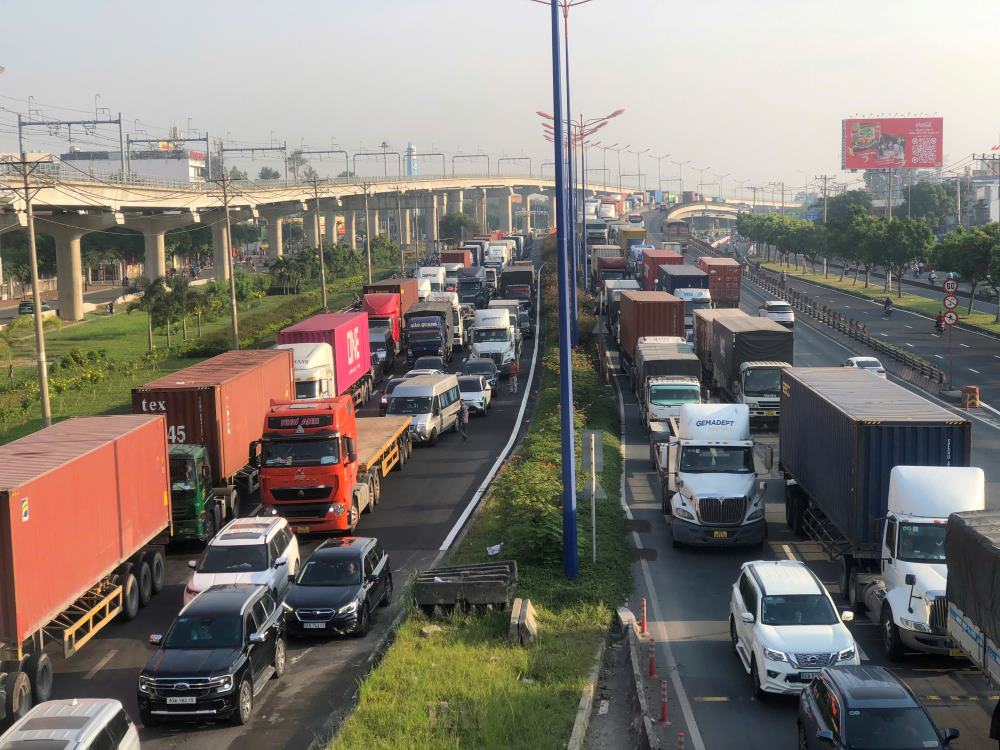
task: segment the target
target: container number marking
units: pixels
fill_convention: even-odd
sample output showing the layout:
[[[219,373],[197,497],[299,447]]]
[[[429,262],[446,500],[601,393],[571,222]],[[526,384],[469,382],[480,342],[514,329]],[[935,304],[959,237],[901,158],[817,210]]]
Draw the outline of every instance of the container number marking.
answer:
[[[186,429],[184,425],[179,425],[175,426],[168,426],[167,431],[168,442],[173,444],[177,443],[181,444],[186,443]]]

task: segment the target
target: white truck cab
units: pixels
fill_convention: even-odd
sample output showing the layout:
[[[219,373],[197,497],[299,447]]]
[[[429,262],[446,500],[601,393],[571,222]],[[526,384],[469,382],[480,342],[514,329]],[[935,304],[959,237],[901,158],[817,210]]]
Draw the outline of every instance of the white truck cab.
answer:
[[[712,298],[709,290],[700,288],[678,288],[672,293],[684,302],[685,328],[686,333],[693,331],[693,316],[695,310],[708,309],[712,308]]]
[[[504,376],[509,376],[517,356],[514,327],[511,323],[510,314],[506,308],[488,308],[475,310],[475,326],[473,330],[472,359],[481,358],[491,359],[496,365],[499,372]]]
[[[647,424],[662,422],[679,417],[681,407],[686,404],[702,404],[701,384],[698,378],[678,375],[661,375],[647,378],[644,387],[645,391],[642,401],[647,407],[643,417]]]
[[[457,292],[432,292],[427,296],[426,301],[431,302],[444,302],[452,307],[453,314],[452,318],[453,328],[452,345],[453,349],[463,349],[467,343],[468,333],[465,329],[461,306]]]
[[[418,267],[416,276],[419,279],[425,278],[429,280],[430,286],[430,292],[441,292],[445,291],[446,272],[444,267],[440,266],[425,266]]]
[[[417,293],[418,301],[425,302],[427,297],[431,292],[431,279],[427,277],[417,277]]]
[[[781,371],[792,366],[789,362],[765,361],[752,361],[740,363],[738,380],[735,385],[737,392],[733,395],[736,401],[748,406],[751,418],[757,420],[772,420],[780,417],[780,389]]]
[[[292,350],[296,399],[308,399],[331,398],[336,395],[335,384],[335,368],[332,347],[326,343],[294,343],[277,345],[273,348]]]

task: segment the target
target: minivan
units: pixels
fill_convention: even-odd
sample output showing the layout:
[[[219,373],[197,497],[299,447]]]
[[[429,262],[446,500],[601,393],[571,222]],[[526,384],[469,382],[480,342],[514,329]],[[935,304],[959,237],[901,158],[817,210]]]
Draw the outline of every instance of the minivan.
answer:
[[[454,373],[443,375],[424,375],[412,378],[397,386],[393,392],[389,402],[387,413],[391,415],[402,415],[411,416],[410,433],[414,441],[433,445],[439,436],[447,430],[457,428],[458,413],[461,407],[460,391],[457,377]]]

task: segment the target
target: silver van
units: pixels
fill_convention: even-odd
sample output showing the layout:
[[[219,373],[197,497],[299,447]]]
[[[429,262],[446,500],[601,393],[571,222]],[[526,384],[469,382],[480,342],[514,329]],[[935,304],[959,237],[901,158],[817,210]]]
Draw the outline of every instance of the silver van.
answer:
[[[458,378],[455,374],[423,375],[406,380],[393,390],[386,413],[411,416],[410,432],[412,440],[433,445],[441,434],[450,429],[456,429],[461,400]]]
[[[0,737],[0,748],[46,747],[121,750],[139,750],[140,742],[137,729],[119,701],[111,699],[79,699],[48,701],[35,706]]]

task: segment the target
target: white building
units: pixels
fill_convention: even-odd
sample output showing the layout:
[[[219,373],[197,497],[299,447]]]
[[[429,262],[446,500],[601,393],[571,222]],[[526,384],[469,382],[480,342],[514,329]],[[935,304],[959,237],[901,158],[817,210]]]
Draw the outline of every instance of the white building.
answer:
[[[159,149],[133,151],[129,160],[129,174],[139,178],[177,182],[205,182],[207,174],[205,153],[177,147],[169,142],[164,142]],[[100,179],[122,174],[121,154],[117,151],[87,151],[72,149],[67,153],[61,154],[59,158],[63,163],[62,172],[64,177],[73,172],[78,172],[81,177],[90,176]]]

